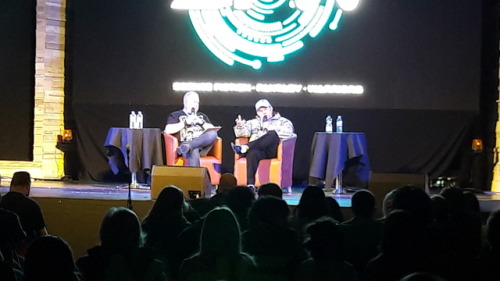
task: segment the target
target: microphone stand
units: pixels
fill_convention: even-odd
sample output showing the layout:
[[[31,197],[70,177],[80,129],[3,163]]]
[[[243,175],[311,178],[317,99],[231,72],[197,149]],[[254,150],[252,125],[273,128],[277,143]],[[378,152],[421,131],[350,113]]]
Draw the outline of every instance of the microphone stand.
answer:
[[[128,183],[128,192],[127,205],[127,209],[128,207],[131,211],[133,209],[131,193],[131,187],[134,175],[131,172],[131,177]],[[129,166],[130,164],[130,145],[128,145],[126,146],[127,158],[127,162]]]

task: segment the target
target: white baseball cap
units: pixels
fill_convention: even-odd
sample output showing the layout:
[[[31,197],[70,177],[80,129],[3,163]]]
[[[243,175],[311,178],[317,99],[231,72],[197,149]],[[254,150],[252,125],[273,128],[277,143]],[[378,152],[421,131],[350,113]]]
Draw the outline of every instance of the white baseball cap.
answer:
[[[272,106],[268,100],[266,99],[262,99],[258,101],[257,101],[255,105],[256,112],[259,108],[263,107],[267,107],[265,108],[271,107],[272,107]]]

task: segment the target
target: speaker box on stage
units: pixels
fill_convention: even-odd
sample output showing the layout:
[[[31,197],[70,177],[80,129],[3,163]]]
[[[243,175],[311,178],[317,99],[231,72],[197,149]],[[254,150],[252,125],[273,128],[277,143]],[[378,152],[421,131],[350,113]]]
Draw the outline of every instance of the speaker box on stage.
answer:
[[[178,187],[183,191],[186,198],[194,199],[206,197],[210,197],[211,193],[211,183],[207,168],[203,167],[168,166],[158,166],[154,165],[152,170],[151,183],[151,199],[157,199],[159,194],[163,188],[169,185],[174,185]]]
[[[412,185],[416,187],[420,188],[427,192],[428,192],[427,180],[427,176],[423,174],[415,174],[393,173],[372,173],[370,177],[369,190],[373,193],[375,197],[377,202],[377,206],[380,208],[385,195],[395,188],[401,187],[407,185]]]

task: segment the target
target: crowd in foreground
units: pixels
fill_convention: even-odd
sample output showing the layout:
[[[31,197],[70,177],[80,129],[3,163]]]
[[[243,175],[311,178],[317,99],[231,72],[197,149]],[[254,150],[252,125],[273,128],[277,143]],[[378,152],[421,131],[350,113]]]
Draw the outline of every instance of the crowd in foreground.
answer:
[[[413,280],[465,281],[500,280],[500,211],[492,212],[485,223],[481,220],[478,201],[475,195],[455,187],[443,188],[439,194],[430,196],[421,189],[411,186],[403,186],[388,193],[383,201],[383,217],[375,217],[376,199],[369,190],[360,190],[352,195],[352,218],[345,220],[336,199],[326,196],[321,187],[309,186],[304,189],[298,205],[292,210],[282,198],[281,188],[273,183],[263,184],[257,192],[246,186],[237,186],[234,177],[228,173],[223,176],[216,195],[209,199],[185,200],[182,190],[174,186],[168,186],[163,189],[146,217],[142,219],[129,209],[118,207],[111,208],[104,215],[99,230],[100,244],[87,250],[87,255],[74,260],[70,247],[62,238],[47,234],[41,209],[37,203],[29,197],[30,178],[27,172],[18,172],[13,177],[10,190],[0,200],[0,280],[51,281],[113,280],[134,281],[164,280],[183,281],[234,281],[271,280],[275,281],[338,280],[384,281]]]

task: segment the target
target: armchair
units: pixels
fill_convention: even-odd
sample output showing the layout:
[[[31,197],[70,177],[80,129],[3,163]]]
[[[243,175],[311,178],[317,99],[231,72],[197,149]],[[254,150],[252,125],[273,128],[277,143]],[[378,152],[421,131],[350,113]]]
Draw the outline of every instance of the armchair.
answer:
[[[259,163],[255,179],[256,180],[255,185],[259,186],[264,183],[273,182],[279,185],[283,188],[287,188],[288,192],[291,193],[292,179],[293,168],[294,150],[297,137],[295,134],[289,138],[280,141],[277,150],[277,154],[276,158],[270,159],[262,159]],[[234,174],[237,179],[237,185],[246,185],[247,174],[246,165],[246,158],[240,158],[236,153],[235,155]],[[248,138],[238,138],[234,141],[236,145],[248,144]]]
[[[219,182],[221,174],[222,152],[222,139],[218,137],[213,146],[206,156],[200,157],[200,165],[208,169],[212,185],[216,185],[220,183]],[[166,165],[175,166],[184,166],[186,162],[185,158],[178,155],[176,150],[179,145],[179,141],[175,136],[168,134],[162,133],[164,139],[165,145],[165,153]]]

